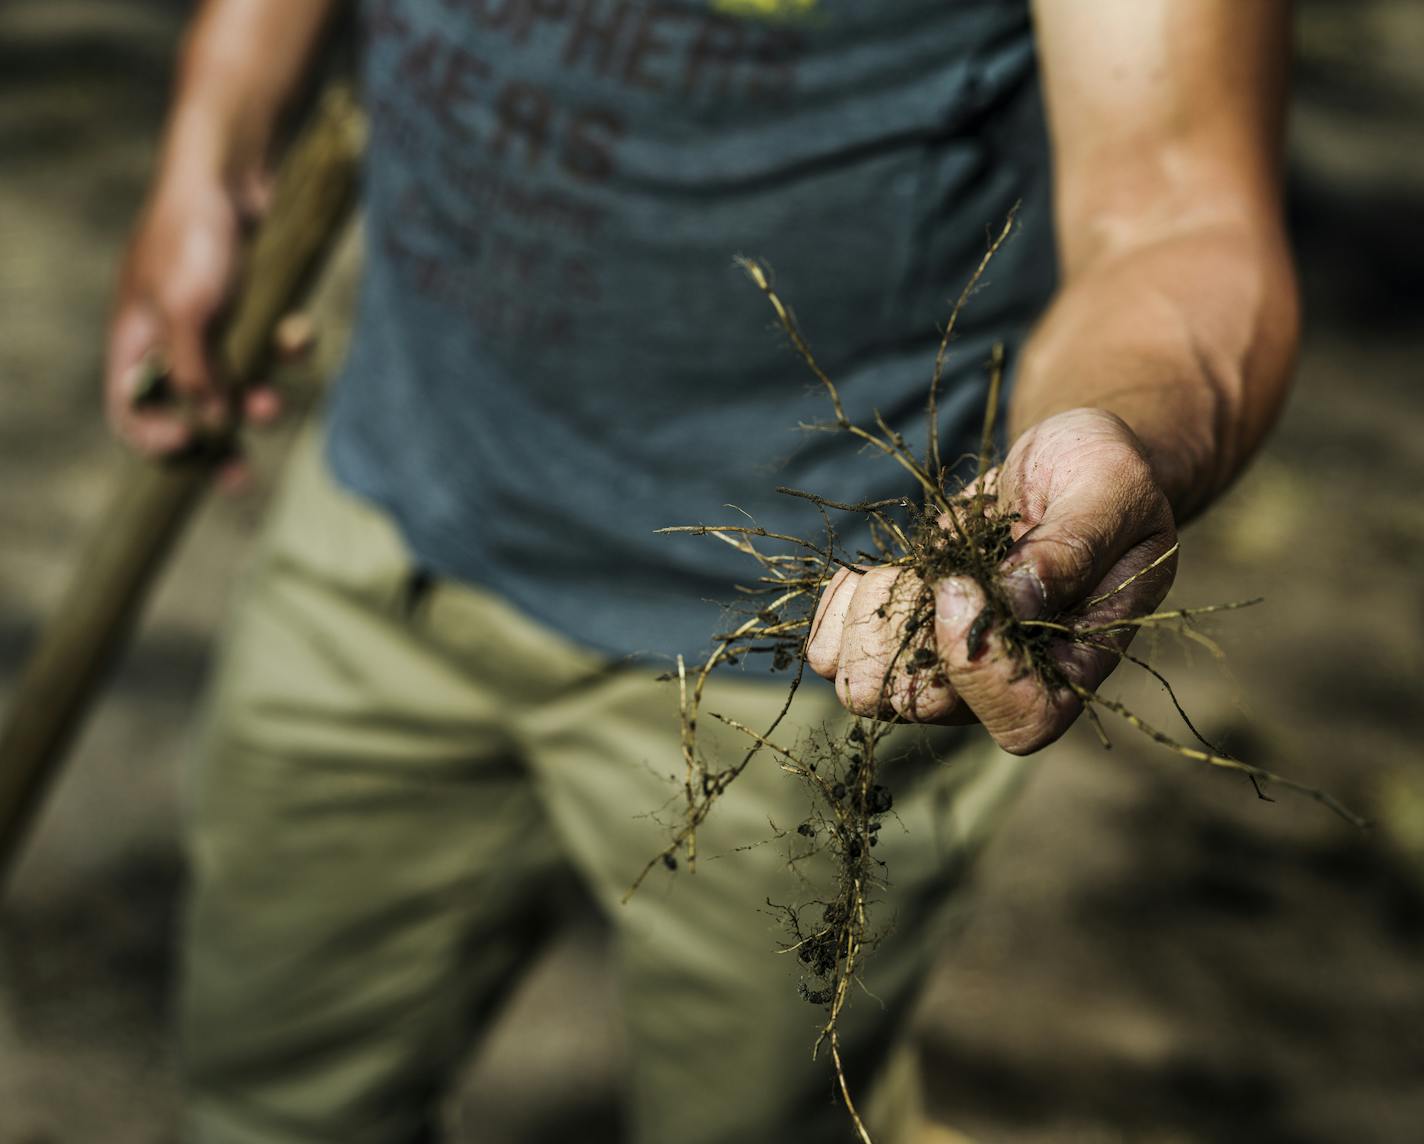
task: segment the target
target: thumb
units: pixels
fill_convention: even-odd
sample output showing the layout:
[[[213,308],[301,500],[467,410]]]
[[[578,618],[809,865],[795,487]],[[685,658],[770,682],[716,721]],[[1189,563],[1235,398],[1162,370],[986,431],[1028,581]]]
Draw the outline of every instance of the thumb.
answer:
[[[1017,754],[1031,753],[1059,736],[1075,718],[1080,705],[1070,689],[1049,689],[1022,649],[1011,645],[982,587],[970,578],[955,576],[940,582],[935,589],[935,631],[937,652],[950,685],[1004,750]],[[1020,581],[1025,596],[1036,590],[1031,583]]]
[[[949,577],[936,586],[936,641],[941,662],[950,684],[1004,749],[1021,755],[1038,749],[1063,734],[1082,706],[1070,687],[1056,686],[1036,668],[1022,630],[1007,628],[1004,621],[1049,618],[1072,610],[1117,586],[1169,550],[1175,538],[1170,508],[1144,463],[1107,466],[1058,483],[1031,528],[1015,543],[996,571],[992,602],[983,586],[966,577]],[[1063,640],[1039,651],[1038,667],[1052,665],[1054,675],[1092,689],[1111,671],[1116,659],[1110,652]],[[1161,576],[1145,577],[1129,591],[1114,594],[1101,611],[1131,610],[1161,598],[1172,575],[1165,566]]]
[[[1016,542],[1000,566],[1011,609],[1017,619],[1042,618],[1072,609],[1100,588],[1122,566],[1133,564],[1140,567],[1167,550],[1173,542],[1174,529],[1170,507],[1149,476],[1141,481],[1127,480],[1112,488],[1094,485],[1077,486],[1047,504],[1040,520]]]
[[[1123,420],[1103,411],[1083,409],[1057,415],[1028,430],[1016,443],[1004,465],[1000,483],[1003,508],[1020,513],[1023,531],[1000,565],[1005,575],[1029,568],[1042,588],[1039,616],[1066,612],[1103,590],[1105,580],[1113,586],[1166,551],[1176,539],[1172,509],[1156,478],[1145,447]],[[1120,566],[1129,570],[1113,580]],[[1032,616],[1014,609],[1019,619]]]

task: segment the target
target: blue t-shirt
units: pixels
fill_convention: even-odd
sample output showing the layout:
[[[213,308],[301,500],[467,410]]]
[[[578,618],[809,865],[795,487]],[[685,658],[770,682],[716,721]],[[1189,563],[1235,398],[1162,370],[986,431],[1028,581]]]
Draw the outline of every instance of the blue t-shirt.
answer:
[[[708,647],[722,605],[759,570],[715,539],[653,534],[663,525],[744,521],[813,536],[821,524],[814,508],[773,491],[785,484],[847,502],[909,493],[898,467],[843,436],[798,427],[830,418],[824,395],[775,327],[766,300],[732,262],[737,252],[765,260],[854,419],[870,423],[876,410],[919,445],[938,329],[987,244],[1017,201],[1021,225],[962,318],[941,401],[946,454],[973,447],[987,385],[985,363],[995,340],[1015,348],[1048,296],[1054,277],[1045,138],[1027,0],[374,0],[366,5],[365,97],[373,128],[366,169],[367,260],[353,346],[329,413],[329,455],[338,480],[391,513],[418,561],[433,572],[487,587],[572,639],[615,655],[694,656]]]

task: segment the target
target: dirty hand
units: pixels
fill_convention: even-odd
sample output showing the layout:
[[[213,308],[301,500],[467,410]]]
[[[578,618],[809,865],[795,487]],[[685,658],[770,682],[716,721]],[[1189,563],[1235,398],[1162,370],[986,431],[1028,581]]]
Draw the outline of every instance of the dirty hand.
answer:
[[[1072,611],[1074,624],[1095,624],[1151,611],[1168,592],[1175,570],[1175,556],[1102,602],[1092,603],[1159,559],[1176,543],[1173,513],[1136,436],[1120,418],[1101,410],[1084,408],[1053,415],[1020,435],[996,475],[1001,510],[1021,515],[1013,527],[1014,544],[1000,566],[1006,596],[1016,619],[1051,619]],[[837,695],[850,711],[871,717],[895,713],[911,721],[948,724],[981,722],[1002,748],[1016,754],[1029,754],[1058,738],[1081,712],[1081,702],[1067,687],[1051,691],[981,616],[987,604],[982,589],[968,577],[952,577],[933,585],[934,629],[906,637],[903,626],[923,588],[919,578],[907,570],[887,568],[858,573],[843,568],[824,590],[806,649],[809,667],[835,683]],[[1092,690],[1113,670],[1119,658],[1111,652],[1055,639],[1049,653],[1066,678]],[[904,666],[917,649],[926,666],[911,673]]]

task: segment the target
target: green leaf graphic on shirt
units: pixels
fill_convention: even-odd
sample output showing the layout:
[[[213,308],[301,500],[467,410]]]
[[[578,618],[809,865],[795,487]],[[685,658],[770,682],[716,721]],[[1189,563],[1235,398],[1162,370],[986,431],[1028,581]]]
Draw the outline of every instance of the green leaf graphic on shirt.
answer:
[[[712,5],[713,9],[727,14],[745,18],[757,18],[765,20],[781,20],[792,19],[807,14],[815,8],[817,0],[713,0]]]

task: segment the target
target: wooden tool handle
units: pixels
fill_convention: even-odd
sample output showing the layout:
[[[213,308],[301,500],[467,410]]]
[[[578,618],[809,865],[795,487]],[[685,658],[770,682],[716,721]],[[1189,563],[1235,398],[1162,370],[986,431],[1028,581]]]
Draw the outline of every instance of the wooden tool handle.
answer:
[[[107,509],[55,615],[47,623],[19,681],[0,734],[0,889],[46,788],[108,668],[123,645],[184,523],[222,459],[221,447],[162,462],[132,461],[113,504]],[[275,325],[301,299],[347,221],[355,202],[364,133],[363,116],[349,92],[335,87],[324,95],[311,124],[293,145],[279,173],[271,209],[252,243],[232,310],[223,327],[219,348],[225,383],[240,388],[252,383],[268,365]]]

